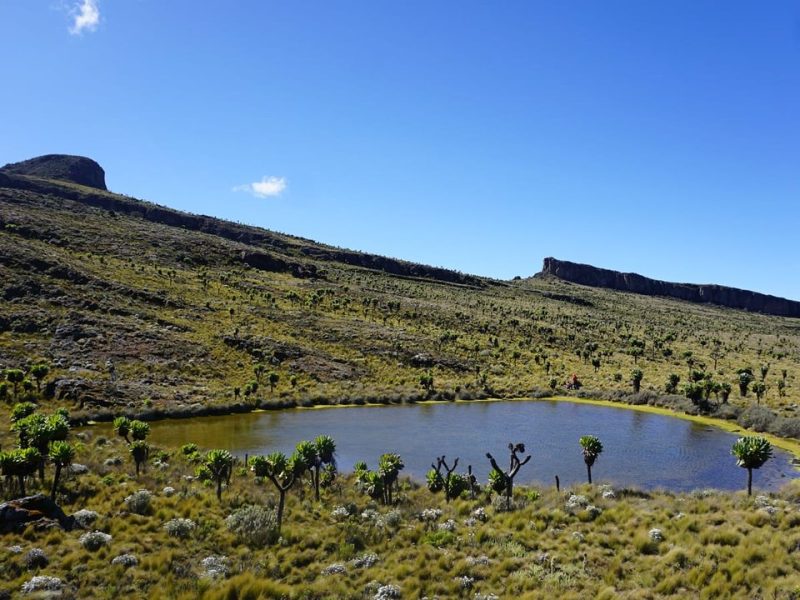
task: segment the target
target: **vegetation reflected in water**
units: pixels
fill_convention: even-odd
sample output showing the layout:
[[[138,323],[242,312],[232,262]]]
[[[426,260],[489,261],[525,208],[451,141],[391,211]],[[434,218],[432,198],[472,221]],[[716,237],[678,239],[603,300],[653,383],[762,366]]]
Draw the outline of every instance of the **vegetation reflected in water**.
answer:
[[[405,473],[422,480],[437,456],[459,457],[464,470],[471,464],[480,481],[485,482],[490,468],[485,452],[502,453],[510,440],[523,442],[534,457],[520,477],[520,483],[541,482],[551,486],[557,474],[563,484],[582,483],[586,478],[586,468],[578,441],[582,435],[596,435],[602,440],[604,451],[592,468],[595,482],[654,489],[687,490],[710,487],[741,491],[745,478],[730,450],[738,435],[675,418],[618,408],[550,401],[513,401],[281,411],[152,423],[152,443],[174,447],[191,441],[207,448],[226,448],[238,456],[264,454],[276,450],[291,452],[299,439],[312,439],[322,433],[336,439],[338,464],[349,471],[357,460],[365,460],[372,469],[383,452],[399,452],[406,465]],[[774,457],[755,474],[754,488],[774,490],[798,474],[791,466],[791,454],[777,450]]]

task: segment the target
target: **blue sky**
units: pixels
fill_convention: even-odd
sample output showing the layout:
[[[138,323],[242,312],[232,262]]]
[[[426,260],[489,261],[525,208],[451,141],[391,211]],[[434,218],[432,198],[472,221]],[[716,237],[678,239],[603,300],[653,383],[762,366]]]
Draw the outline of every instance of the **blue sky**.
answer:
[[[338,245],[500,278],[532,275],[548,255],[670,280],[722,283],[800,299],[800,2],[651,2],[610,0],[601,2],[323,1],[202,3],[193,0],[0,0],[0,50],[4,56],[0,100],[0,164],[52,152],[87,155],[103,164],[110,189],[192,212],[237,220]]]

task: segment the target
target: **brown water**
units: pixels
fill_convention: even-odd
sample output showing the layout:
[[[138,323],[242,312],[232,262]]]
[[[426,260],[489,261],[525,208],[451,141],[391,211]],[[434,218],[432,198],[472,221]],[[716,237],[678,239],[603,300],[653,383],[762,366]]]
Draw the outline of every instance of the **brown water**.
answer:
[[[558,474],[563,484],[585,481],[586,472],[578,442],[580,435],[598,435],[605,447],[593,470],[594,481],[648,489],[659,488],[681,491],[703,488],[744,489],[747,471],[738,467],[729,451],[737,435],[681,419],[610,406],[597,406],[561,401],[506,401],[496,402],[453,403],[290,410],[153,422],[151,440],[155,445],[176,446],[193,441],[203,448],[225,448],[240,456],[262,454],[277,450],[291,452],[297,442],[324,434],[332,436],[337,444],[337,460],[342,470],[351,470],[356,460],[364,460],[374,469],[379,454],[396,451],[405,459],[405,473],[421,479],[437,456],[444,454],[450,459],[460,456],[459,471],[470,463],[482,482],[490,470],[485,454],[490,451],[503,465],[507,460],[507,443],[523,442],[534,457],[517,477],[520,483],[542,482],[551,485]],[[791,454],[776,449],[774,458],[754,473],[754,488],[773,491],[798,474],[791,465]]]

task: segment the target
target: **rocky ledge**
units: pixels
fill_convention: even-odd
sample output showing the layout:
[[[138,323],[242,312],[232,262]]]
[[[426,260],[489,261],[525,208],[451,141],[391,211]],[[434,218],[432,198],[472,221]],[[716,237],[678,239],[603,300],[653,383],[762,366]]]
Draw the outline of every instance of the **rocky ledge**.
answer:
[[[712,304],[736,309],[778,316],[800,318],[800,302],[769,295],[741,289],[717,285],[675,283],[651,279],[635,273],[625,273],[548,257],[544,259],[542,271],[536,277],[552,276],[562,280],[587,286],[604,288],[645,295],[669,297],[691,302]]]

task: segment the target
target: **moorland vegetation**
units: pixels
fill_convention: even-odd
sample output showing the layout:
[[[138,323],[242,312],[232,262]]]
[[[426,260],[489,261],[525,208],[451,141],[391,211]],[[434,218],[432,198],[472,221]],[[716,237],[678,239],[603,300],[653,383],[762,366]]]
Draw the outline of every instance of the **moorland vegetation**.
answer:
[[[12,173],[0,174],[0,404],[3,492],[6,499],[39,491],[65,510],[63,519],[36,520],[3,534],[0,596],[58,588],[63,597],[251,598],[572,597],[698,597],[799,598],[800,492],[794,483],[773,495],[750,494],[645,492],[591,485],[591,467],[602,458],[602,441],[590,436],[575,441],[575,459],[586,464],[588,484],[565,489],[516,486],[513,479],[531,458],[522,442],[509,445],[509,468],[495,448],[485,448],[493,469],[487,482],[479,482],[442,448],[424,483],[402,478],[403,458],[391,451],[337,471],[334,441],[324,436],[299,444],[293,456],[275,452],[243,462],[224,449],[202,449],[203,441],[177,448],[159,448],[149,441],[148,419],[299,406],[538,397],[561,394],[658,406],[727,420],[752,431],[799,439],[800,330],[796,320],[580,286],[553,278],[494,280],[343,250],[278,233],[174,211],[99,189]],[[750,489],[752,471],[769,459],[770,443],[748,433],[732,450]],[[117,435],[107,437],[69,428],[90,418],[112,421]]]

